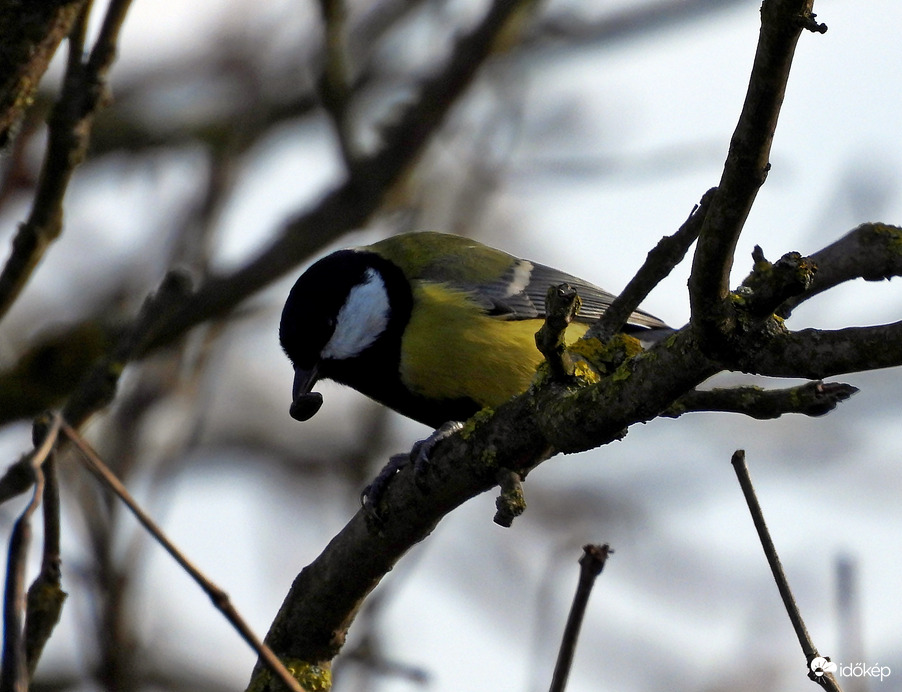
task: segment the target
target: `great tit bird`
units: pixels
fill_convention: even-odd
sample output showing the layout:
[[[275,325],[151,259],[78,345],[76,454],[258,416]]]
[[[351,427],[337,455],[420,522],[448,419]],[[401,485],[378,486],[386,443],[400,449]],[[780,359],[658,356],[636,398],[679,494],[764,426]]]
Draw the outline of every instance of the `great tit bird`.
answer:
[[[545,296],[549,286],[567,283],[578,290],[582,309],[566,332],[568,343],[578,339],[607,308],[615,296],[585,281],[552,268],[518,258],[464,237],[430,232],[400,234],[365,247],[337,251],[317,261],[301,275],[290,292],[282,313],[279,333],[281,345],[295,368],[291,417],[304,421],[315,415],[322,403],[322,395],[311,390],[319,379],[330,379],[347,385],[410,418],[436,428],[449,421],[464,421],[484,407],[494,407],[527,389],[542,358],[533,340],[545,317]],[[623,329],[640,337],[669,330],[663,321],[637,310]]]

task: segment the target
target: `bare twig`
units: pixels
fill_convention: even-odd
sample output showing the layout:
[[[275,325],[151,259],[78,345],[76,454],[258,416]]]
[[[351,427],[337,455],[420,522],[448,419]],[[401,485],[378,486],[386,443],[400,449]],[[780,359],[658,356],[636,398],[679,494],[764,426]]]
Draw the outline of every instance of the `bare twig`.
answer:
[[[761,26],[757,49],[745,101],[733,136],[721,179],[701,229],[689,282],[692,323],[715,341],[709,346],[716,347],[731,321],[730,304],[725,300],[729,292],[729,278],[736,244],[752,205],[769,169],[769,155],[797,42],[804,26],[799,18],[811,16],[812,0],[765,0],[761,9]]]
[[[697,238],[716,189],[712,188],[706,192],[681,227],[673,235],[662,238],[648,254],[645,262],[616,299],[611,304],[595,324],[590,327],[586,334],[587,338],[598,338],[605,342],[622,329],[631,315],[648,295],[683,259],[690,246]]]
[[[27,283],[46,250],[61,235],[63,224],[63,200],[74,170],[83,160],[87,151],[94,116],[106,101],[105,80],[115,56],[117,37],[131,0],[113,0],[109,5],[100,34],[87,62],[83,62],[84,34],[91,3],[85,3],[70,35],[69,58],[61,95],[50,117],[48,144],[35,197],[28,220],[21,225],[14,239],[12,252],[0,276],[0,319],[5,315]]]
[[[507,469],[500,469],[498,475],[498,481],[501,491],[496,501],[496,512],[493,521],[500,526],[508,529],[512,524],[513,520],[525,511],[526,503],[522,485],[522,479],[520,475]]]
[[[61,418],[57,415],[39,444],[29,457],[29,464],[33,473],[34,485],[32,498],[15,523],[11,535],[9,545],[4,603],[4,633],[2,667],[0,671],[0,692],[26,692],[29,687],[29,680],[23,624],[25,600],[25,574],[27,554],[31,539],[31,517],[41,502],[44,486],[44,476],[41,467],[54,448],[61,425]]]
[[[253,632],[250,627],[233,606],[227,593],[213,583],[170,541],[160,528],[138,504],[118,479],[81,435],[67,423],[62,422],[62,430],[82,454],[86,467],[111,491],[123,502],[142,525],[154,538],[203,590],[213,603],[271,670],[287,687],[295,692],[303,692],[298,682],[275,655]]]
[[[86,66],[92,79],[101,80],[105,78],[115,58],[118,44],[118,38],[126,16],[131,4],[132,0],[111,0],[108,6],[99,35]]]
[[[55,455],[53,450],[47,457],[42,467],[44,481],[43,500],[43,552],[40,572],[28,589],[25,626],[25,649],[28,674],[32,677],[44,648],[59,620],[67,594],[62,589],[61,580],[60,525],[60,500]],[[35,428],[43,430],[45,421],[40,421]]]
[[[608,557],[613,551],[608,544],[598,545],[584,545],[584,555],[579,559],[580,571],[578,585],[567,621],[549,692],[564,692],[570,671],[580,630],[589,598],[596,579],[603,569]]]
[[[664,417],[675,418],[689,412],[710,411],[740,413],[760,420],[774,419],[790,412],[811,416],[820,416],[832,411],[839,403],[859,392],[855,386],[839,383],[827,383],[816,381],[795,387],[767,390],[752,386],[706,390],[692,390],[679,398],[660,415]]]
[[[325,28],[325,45],[323,70],[318,83],[321,102],[332,119],[343,158],[348,169],[353,169],[356,158],[348,114],[351,81],[346,44],[346,27],[347,11],[344,0],[319,0]]]
[[[820,656],[808,632],[791,591],[783,568],[767,526],[751,480],[745,457],[745,450],[736,450],[731,460],[752,517],[754,524],[786,610],[806,659],[809,678],[827,689],[837,691],[841,689],[831,673],[822,671],[819,675],[811,669],[811,662]]]
[[[535,342],[537,348],[545,358],[552,378],[562,380],[572,374],[572,369],[564,359],[565,344],[564,337],[567,328],[579,310],[581,302],[576,289],[567,284],[548,287],[545,300],[546,317],[542,327],[535,333]]]
[[[588,17],[584,13],[570,12],[547,13],[530,38],[530,43],[546,46],[559,45],[562,49],[580,46],[602,45],[607,48],[619,41],[627,41],[638,35],[646,36],[651,32],[658,30],[672,31],[681,24],[688,23],[701,17],[712,16],[717,12],[728,11],[745,0],[666,0],[649,3],[626,3],[619,9],[607,9],[598,18]]]

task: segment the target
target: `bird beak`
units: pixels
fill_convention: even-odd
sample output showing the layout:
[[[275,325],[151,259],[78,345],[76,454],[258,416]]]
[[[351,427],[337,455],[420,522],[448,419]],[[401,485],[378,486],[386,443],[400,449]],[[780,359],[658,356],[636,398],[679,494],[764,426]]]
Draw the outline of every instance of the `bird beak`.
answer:
[[[322,405],[324,399],[320,393],[311,391],[317,380],[318,373],[316,364],[310,369],[295,368],[292,396],[293,401],[290,410],[291,417],[299,421],[306,421],[315,415]]]

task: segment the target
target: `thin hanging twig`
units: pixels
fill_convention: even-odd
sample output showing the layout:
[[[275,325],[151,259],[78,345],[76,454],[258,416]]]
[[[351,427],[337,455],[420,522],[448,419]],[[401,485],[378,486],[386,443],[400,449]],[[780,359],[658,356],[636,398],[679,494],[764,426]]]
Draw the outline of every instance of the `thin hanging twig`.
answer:
[[[745,458],[745,450],[736,450],[731,460],[749,509],[766,557],[785,607],[805,657],[809,678],[826,689],[836,692],[842,691],[831,672],[822,669],[814,670],[810,664],[820,656],[808,632],[791,591],[783,568],[767,526],[751,480]]]
[[[31,540],[31,518],[41,502],[44,486],[44,477],[41,467],[54,448],[61,425],[61,419],[58,414],[53,420],[42,441],[32,453],[29,460],[34,476],[33,496],[13,526],[9,545],[4,603],[4,633],[2,667],[0,671],[0,692],[27,692],[29,686],[23,623],[25,606],[25,573],[28,550]]]
[[[119,497],[141,524],[153,537],[205,592],[213,603],[271,670],[292,692],[303,692],[301,686],[269,647],[255,635],[248,624],[233,606],[227,593],[212,582],[169,540],[162,530],[138,504],[121,482],[77,431],[63,421],[62,430],[82,454],[86,467],[110,490]]]
[[[577,588],[565,628],[549,692],[564,692],[575,652],[576,645],[589,597],[597,577],[601,572],[608,557],[613,551],[608,544],[598,545],[584,545],[584,555],[579,559],[580,573]]]

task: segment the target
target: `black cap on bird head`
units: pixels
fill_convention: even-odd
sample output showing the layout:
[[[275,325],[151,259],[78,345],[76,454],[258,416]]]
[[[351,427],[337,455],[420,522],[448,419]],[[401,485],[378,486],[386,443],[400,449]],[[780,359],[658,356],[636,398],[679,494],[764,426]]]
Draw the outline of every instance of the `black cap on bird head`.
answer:
[[[323,402],[322,394],[311,390],[320,378],[330,378],[347,383],[342,373],[380,338],[389,323],[390,306],[384,275],[398,272],[397,268],[373,253],[353,250],[342,250],[320,259],[301,275],[290,292],[282,313],[279,331],[280,341],[295,370],[290,415],[297,420],[306,421],[318,412]]]
[[[283,308],[279,330],[279,337],[282,348],[293,364],[295,373],[292,389],[292,402],[289,414],[298,421],[306,421],[318,412],[323,402],[322,394],[312,391],[319,375],[319,365],[322,351],[334,332],[337,316],[349,289],[342,291],[337,284],[336,274],[344,256],[352,255],[352,251],[343,251],[326,257],[315,263],[299,277],[292,289]]]

